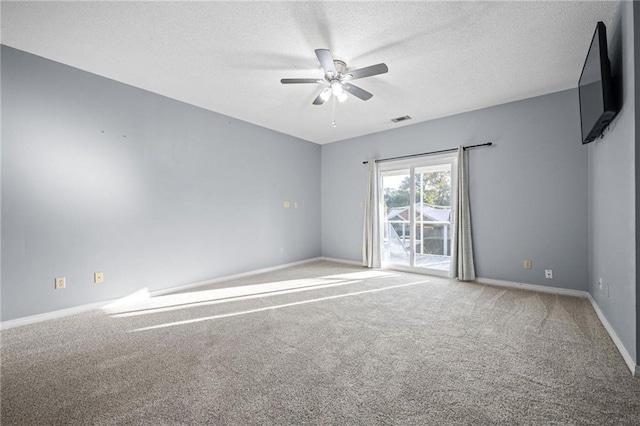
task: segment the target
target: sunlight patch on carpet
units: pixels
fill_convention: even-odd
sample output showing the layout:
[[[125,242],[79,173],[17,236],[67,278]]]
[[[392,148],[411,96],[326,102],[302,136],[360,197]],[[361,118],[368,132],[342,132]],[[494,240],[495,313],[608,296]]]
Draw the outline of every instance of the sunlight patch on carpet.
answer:
[[[415,282],[367,290],[313,299],[261,308],[224,314],[179,321],[172,322],[130,330],[129,332],[139,332],[190,324],[236,316],[249,314],[284,308],[325,301],[335,299],[388,290],[421,284],[429,282],[431,280],[424,280]]]

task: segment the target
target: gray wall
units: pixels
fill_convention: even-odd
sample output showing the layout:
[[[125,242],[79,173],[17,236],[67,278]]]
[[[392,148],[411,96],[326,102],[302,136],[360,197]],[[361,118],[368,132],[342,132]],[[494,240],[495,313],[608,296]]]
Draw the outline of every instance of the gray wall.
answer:
[[[491,141],[496,147],[469,150],[471,204],[476,272],[481,277],[587,291],[587,149],[580,144],[580,123],[577,93],[575,89],[404,127],[389,131],[322,146],[322,252],[324,256],[357,261],[361,259],[363,212],[358,204],[364,199],[366,172],[363,160],[411,154]],[[530,271],[523,268],[523,259],[532,259],[533,267]],[[553,269],[554,280],[544,279],[544,269]]]
[[[123,296],[142,288],[159,289],[320,256],[320,146],[156,95],[4,46],[2,46],[2,321]],[[54,277],[66,276],[68,288],[54,291]],[[93,272],[104,271],[105,284],[93,284]],[[283,200],[298,201],[299,208],[283,209]]]
[[[589,291],[627,350],[635,360],[636,354],[636,272],[635,154],[634,150],[636,118],[634,78],[633,7],[632,2],[621,2],[613,23],[608,29],[609,53],[615,78],[621,88],[622,102],[620,111],[603,138],[588,145],[589,233]],[[603,280],[602,291],[598,285],[599,277]]]

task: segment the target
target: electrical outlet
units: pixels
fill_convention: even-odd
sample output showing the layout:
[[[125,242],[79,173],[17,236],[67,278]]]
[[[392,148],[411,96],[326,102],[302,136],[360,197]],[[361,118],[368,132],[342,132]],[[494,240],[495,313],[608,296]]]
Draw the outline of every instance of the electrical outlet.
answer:
[[[298,203],[296,200],[294,203],[294,208],[297,209],[298,207]]]
[[[286,208],[290,208],[290,203],[291,205],[290,201],[284,201],[283,203],[283,207]]]
[[[360,202],[359,204],[360,208],[364,208],[364,202]]]
[[[55,278],[55,289],[62,289],[66,288],[66,281],[65,277],[57,277],[59,278]]]
[[[553,274],[552,270],[545,270],[545,278],[548,279],[553,279]]]
[[[104,276],[103,272],[95,272],[94,275],[94,283],[103,283],[104,281]]]
[[[532,264],[531,260],[524,260],[524,268],[526,269],[530,269],[532,268]]]

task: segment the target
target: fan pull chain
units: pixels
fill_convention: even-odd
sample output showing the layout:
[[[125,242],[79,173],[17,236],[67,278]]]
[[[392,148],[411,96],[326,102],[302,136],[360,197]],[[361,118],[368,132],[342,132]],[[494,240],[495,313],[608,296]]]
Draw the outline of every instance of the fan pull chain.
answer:
[[[334,128],[336,128],[335,113],[335,107],[336,101],[335,103],[336,97],[334,96],[332,96],[332,124]]]

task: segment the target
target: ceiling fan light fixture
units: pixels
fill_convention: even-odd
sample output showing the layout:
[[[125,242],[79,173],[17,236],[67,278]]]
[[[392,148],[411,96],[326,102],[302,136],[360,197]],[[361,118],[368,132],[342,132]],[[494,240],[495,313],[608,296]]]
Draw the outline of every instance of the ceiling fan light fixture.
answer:
[[[339,81],[335,81],[331,82],[331,88],[333,95],[337,97],[344,93],[342,85]]]
[[[341,94],[337,96],[338,101],[341,103],[347,100],[348,96],[345,92],[342,92]]]
[[[320,98],[324,101],[328,100],[332,93],[332,91],[330,87],[327,87],[323,89],[320,94]]]

